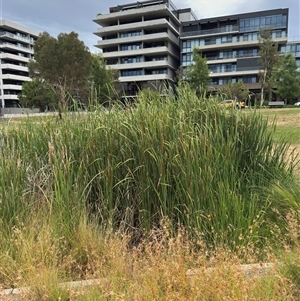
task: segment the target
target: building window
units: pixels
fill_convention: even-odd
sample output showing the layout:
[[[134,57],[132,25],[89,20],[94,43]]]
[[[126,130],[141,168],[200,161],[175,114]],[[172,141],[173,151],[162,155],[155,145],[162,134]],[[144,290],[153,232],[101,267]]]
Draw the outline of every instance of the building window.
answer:
[[[241,32],[250,31],[258,31],[260,27],[266,27],[279,28],[286,27],[287,25],[287,19],[285,15],[269,15],[271,16],[266,16],[250,18],[242,19],[240,21],[240,30]]]
[[[154,70],[146,70],[145,74],[148,75],[162,74],[166,74],[168,73],[167,69],[158,69]]]
[[[125,44],[121,45],[120,49],[121,51],[132,50],[142,49],[142,43],[138,43],[134,44]]]
[[[126,76],[137,76],[142,75],[142,69],[136,69],[134,70],[122,70],[121,72],[121,76],[125,77]]]
[[[140,56],[136,56],[138,57],[131,57],[121,58],[121,64],[127,64],[134,63],[138,63],[142,61],[142,57]]]
[[[139,31],[134,31],[126,32],[122,32],[120,35],[121,38],[136,36],[142,35],[142,31],[141,30]]]

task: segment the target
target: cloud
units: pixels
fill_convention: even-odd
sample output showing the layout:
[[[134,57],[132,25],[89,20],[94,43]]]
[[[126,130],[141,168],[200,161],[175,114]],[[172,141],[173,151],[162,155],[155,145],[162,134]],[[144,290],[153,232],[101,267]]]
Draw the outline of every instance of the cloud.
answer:
[[[0,0],[2,3],[2,17],[9,20],[38,31],[40,32],[47,31],[53,36],[57,36],[61,32],[67,32],[74,31],[78,33],[80,39],[93,51],[97,49],[92,46],[97,43],[98,37],[93,34],[97,29],[98,25],[92,21],[96,17],[97,13],[109,13],[109,6],[115,6],[135,2],[135,0],[111,0],[107,1],[101,0],[6,0]],[[300,13],[299,0],[234,0],[172,0],[178,8],[186,8],[191,7],[196,14],[198,18],[205,18],[226,15],[244,13],[263,10],[286,7],[290,8],[289,25],[289,29],[290,35],[298,36],[300,41],[300,31],[299,33],[300,24],[299,17]]]
[[[237,14],[267,10],[283,8],[289,8],[289,23],[288,27],[289,33],[289,37],[294,40],[300,40],[300,0],[251,0],[252,1],[244,0],[178,0],[174,1],[175,5],[179,8],[185,8],[190,7],[195,12],[196,16],[200,19],[205,18],[222,16],[226,15]]]

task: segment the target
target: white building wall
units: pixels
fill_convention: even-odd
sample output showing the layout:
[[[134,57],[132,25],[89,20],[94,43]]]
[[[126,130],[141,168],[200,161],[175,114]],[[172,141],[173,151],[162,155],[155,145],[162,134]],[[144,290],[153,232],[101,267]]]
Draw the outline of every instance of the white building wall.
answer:
[[[0,94],[0,108],[17,106],[18,102],[18,95],[21,91],[23,82],[30,80],[28,72],[28,61],[33,58],[33,44],[39,33],[23,26],[7,20],[0,20]]]

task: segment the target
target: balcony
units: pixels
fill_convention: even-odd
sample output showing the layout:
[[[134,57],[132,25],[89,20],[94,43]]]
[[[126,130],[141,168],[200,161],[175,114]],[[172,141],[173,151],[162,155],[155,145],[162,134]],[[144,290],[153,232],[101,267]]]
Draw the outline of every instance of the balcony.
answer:
[[[100,37],[105,36],[109,34],[118,32],[134,30],[138,29],[157,28],[165,28],[174,29],[174,28],[169,21],[168,21],[164,18],[160,19],[147,21],[144,21],[126,24],[121,25],[117,25],[106,27],[98,28],[96,32],[94,34]],[[176,34],[177,32],[179,36],[179,34],[177,31]]]
[[[117,64],[113,65],[109,65],[110,68],[120,70],[134,69],[143,68],[147,68],[152,67],[150,68],[161,67],[166,67],[170,66],[170,63],[166,60],[163,60],[159,61],[151,61],[135,63]]]
[[[5,63],[7,64],[1,64],[1,69],[10,70],[19,71],[28,72],[28,67],[12,64],[9,64]]]
[[[148,81],[167,80],[172,80],[173,82],[173,78],[169,76],[171,75],[165,74],[157,74],[153,75],[147,75],[131,76],[119,77],[119,82],[131,82]]]
[[[258,54],[245,54],[241,55],[228,55],[225,57],[216,57],[218,56],[212,57],[206,57],[207,63],[208,65],[212,64],[223,63],[235,62],[240,58],[251,58],[258,57]]]
[[[29,76],[16,75],[12,74],[2,74],[2,79],[10,80],[23,81],[30,81],[31,79],[30,80]]]
[[[138,42],[148,42],[155,41],[171,39],[167,33],[157,33],[155,34],[142,35],[131,37],[121,38],[105,40],[100,40],[97,42],[97,46],[101,48],[102,47],[109,46],[113,46],[121,44],[133,43]],[[172,42],[176,43],[176,41],[178,46],[178,40]]]
[[[4,100],[18,100],[18,95],[10,94],[6,94],[2,96]]]
[[[4,49],[14,49],[20,51],[27,52],[31,54],[33,54],[33,48],[26,47],[11,43],[7,42],[3,42],[1,43],[0,44],[0,48],[2,49],[6,48]]]
[[[7,39],[8,39],[12,41],[19,41],[24,42],[29,44],[33,44],[35,42],[31,39],[26,37],[24,37],[8,32],[0,32],[0,38]]]
[[[216,77],[233,76],[251,75],[260,73],[259,72],[259,70],[257,66],[253,67],[241,68],[232,69],[228,69],[215,71],[211,71],[209,75],[212,78]]]
[[[179,27],[179,21],[175,19],[173,14],[167,6],[163,4],[158,5],[154,5],[147,7],[142,7],[138,8],[135,3],[135,7],[133,7],[133,9],[128,10],[124,10],[123,8],[119,11],[115,11],[108,14],[98,14],[94,20],[93,21],[98,24],[102,26],[108,26],[115,20],[120,20],[130,22],[135,18],[149,16],[155,18],[159,18],[172,17]]]
[[[5,84],[4,84],[3,86],[3,90],[16,90],[21,91],[22,89],[22,85]]]
[[[168,48],[167,46],[161,46],[163,47],[145,48],[133,50],[118,51],[102,53],[103,57],[106,59],[110,59],[122,57],[132,56],[145,55],[145,54],[149,55],[153,54],[154,55],[165,54],[172,53]]]
[[[0,55],[0,59],[6,59],[22,62],[26,62],[26,64],[29,60],[29,58],[27,57],[14,54],[6,53],[1,53]]]
[[[214,35],[218,34],[227,33],[238,32],[239,30],[238,26],[232,26],[232,28],[231,29],[223,28],[218,28],[202,30],[183,33],[181,33],[181,37],[186,37],[197,36]]]

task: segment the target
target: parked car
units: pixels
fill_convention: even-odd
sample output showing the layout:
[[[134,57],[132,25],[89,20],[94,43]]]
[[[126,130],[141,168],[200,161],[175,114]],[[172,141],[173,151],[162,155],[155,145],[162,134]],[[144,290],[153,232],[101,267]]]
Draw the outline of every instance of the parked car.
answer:
[[[296,102],[295,104],[294,102],[294,106],[299,106],[300,108],[300,102]]]
[[[220,105],[224,107],[229,108],[241,109],[245,108],[245,102],[238,101],[234,100],[225,100],[221,102]]]

